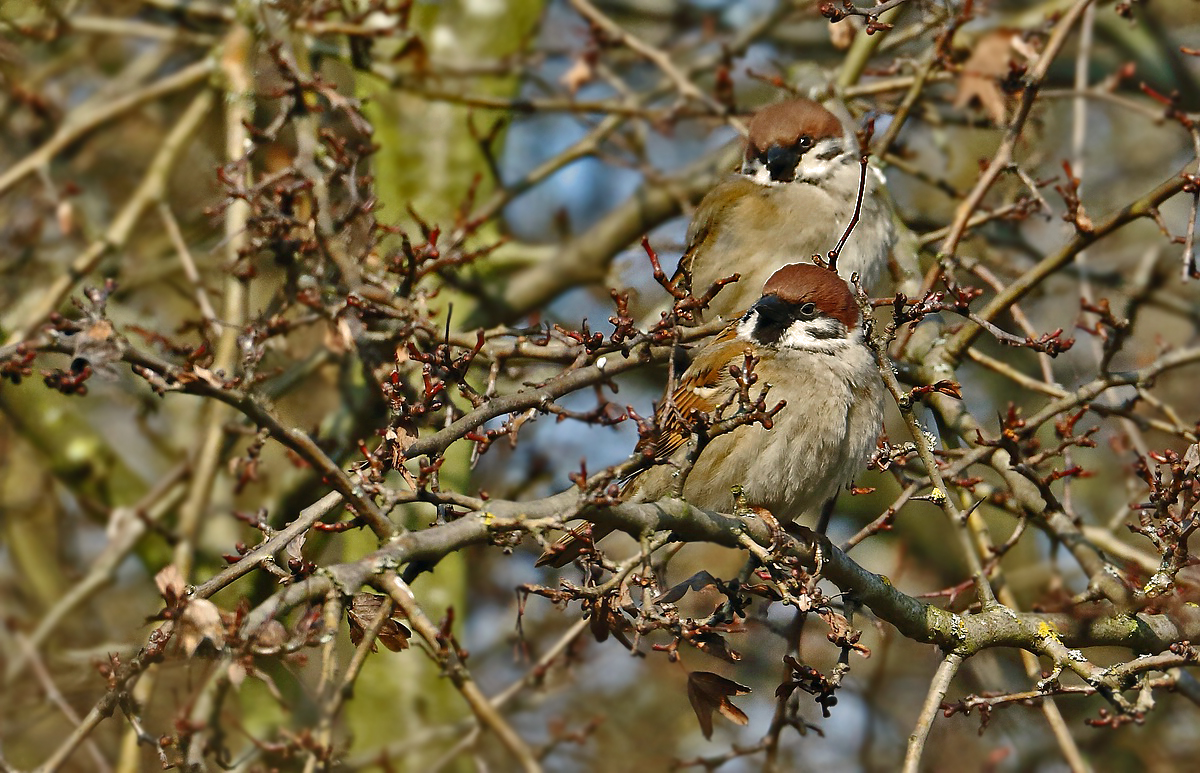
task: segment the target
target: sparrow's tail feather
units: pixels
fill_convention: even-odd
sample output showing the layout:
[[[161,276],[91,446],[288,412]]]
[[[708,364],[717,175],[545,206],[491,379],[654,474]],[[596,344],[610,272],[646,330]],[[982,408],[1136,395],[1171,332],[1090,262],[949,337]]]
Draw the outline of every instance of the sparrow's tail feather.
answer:
[[[606,527],[585,523],[574,528],[558,540],[537,559],[534,567],[550,566],[556,568],[562,568],[568,565],[585,553],[594,549],[595,543],[613,531],[612,527]]]

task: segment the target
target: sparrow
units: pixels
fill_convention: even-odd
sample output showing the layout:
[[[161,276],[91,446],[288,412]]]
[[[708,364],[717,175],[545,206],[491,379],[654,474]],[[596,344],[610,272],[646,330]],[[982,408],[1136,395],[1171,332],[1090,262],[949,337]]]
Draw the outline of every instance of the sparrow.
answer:
[[[656,433],[641,440],[636,450],[655,463],[622,483],[621,498],[631,502],[651,502],[677,495],[699,508],[731,514],[737,509],[766,510],[782,523],[815,516],[864,468],[877,443],[883,416],[883,385],[871,353],[864,344],[859,309],[846,282],[829,269],[798,262],[777,270],[764,285],[761,297],[699,353],[681,377],[676,389],[656,407]],[[722,406],[737,410],[739,386],[730,366],[744,367],[747,355],[752,355],[758,385],[769,385],[768,403],[786,402],[767,428],[761,424],[744,424],[708,440],[683,478],[696,411],[711,416]],[[569,533],[539,558],[536,565],[566,566],[588,546],[585,525]],[[592,540],[598,540],[612,529],[592,527]],[[735,502],[734,487],[740,487],[739,502]]]
[[[762,285],[779,267],[798,261],[811,262],[814,254],[824,257],[835,247],[853,217],[863,174],[856,139],[829,110],[812,100],[799,98],[767,106],[754,115],[748,127],[748,137],[740,172],[727,176],[702,199],[689,225],[686,247],[674,279],[680,280],[690,272],[692,292],[700,296],[715,282],[738,272],[740,280],[723,288],[709,304],[709,313],[728,319],[754,302]],[[883,185],[882,175],[873,167],[866,173],[860,218],[838,258],[837,273],[848,281],[855,272],[868,292],[878,289],[888,272],[889,255],[896,240],[894,212]]]

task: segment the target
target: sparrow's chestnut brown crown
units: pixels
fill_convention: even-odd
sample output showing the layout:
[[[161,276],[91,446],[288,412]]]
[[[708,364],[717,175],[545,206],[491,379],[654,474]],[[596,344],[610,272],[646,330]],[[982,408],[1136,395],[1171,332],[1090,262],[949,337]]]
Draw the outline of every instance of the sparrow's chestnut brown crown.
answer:
[[[794,263],[780,268],[768,279],[763,288],[763,300],[773,297],[793,308],[807,313],[800,316],[823,315],[839,321],[848,329],[856,328],[859,318],[858,307],[847,283],[831,270],[806,263]],[[811,303],[811,311],[803,307]]]
[[[832,113],[812,100],[799,98],[766,106],[756,113],[750,122],[745,156],[747,160],[758,160],[770,170],[771,178],[778,182],[788,182],[794,177],[796,165],[801,156],[822,140],[843,137],[843,126]]]

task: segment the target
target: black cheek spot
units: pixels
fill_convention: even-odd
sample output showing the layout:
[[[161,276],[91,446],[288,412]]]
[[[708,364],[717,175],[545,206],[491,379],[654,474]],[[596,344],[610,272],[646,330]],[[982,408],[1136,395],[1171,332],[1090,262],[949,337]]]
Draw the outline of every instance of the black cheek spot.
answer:
[[[814,325],[808,331],[810,336],[818,340],[837,339],[844,338],[848,335],[848,331],[842,323],[836,320],[831,319],[823,320],[824,324]]]

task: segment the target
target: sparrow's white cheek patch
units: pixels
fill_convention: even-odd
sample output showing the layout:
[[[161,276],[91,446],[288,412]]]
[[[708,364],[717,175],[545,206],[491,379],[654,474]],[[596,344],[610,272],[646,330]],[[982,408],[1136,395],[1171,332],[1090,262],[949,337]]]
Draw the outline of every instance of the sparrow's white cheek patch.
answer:
[[[845,351],[852,341],[844,327],[834,319],[820,318],[812,321],[798,321],[789,326],[779,340],[778,345],[781,350],[792,349],[833,355]]]
[[[796,180],[808,183],[818,184],[824,181],[830,174],[836,162],[821,161],[814,158],[812,161],[802,161],[797,168],[796,176]]]
[[[820,184],[833,174],[849,157],[846,145],[841,140],[831,139],[821,141],[810,151],[802,157],[796,171],[796,179],[807,183]]]
[[[756,161],[748,161],[743,167],[743,174],[757,184],[765,186],[779,186],[789,184],[772,179],[770,171],[766,166]]]
[[[758,315],[756,311],[752,311],[744,316],[743,320],[737,325],[737,332],[738,338],[746,341],[750,341],[754,340],[754,333],[758,324]]]

